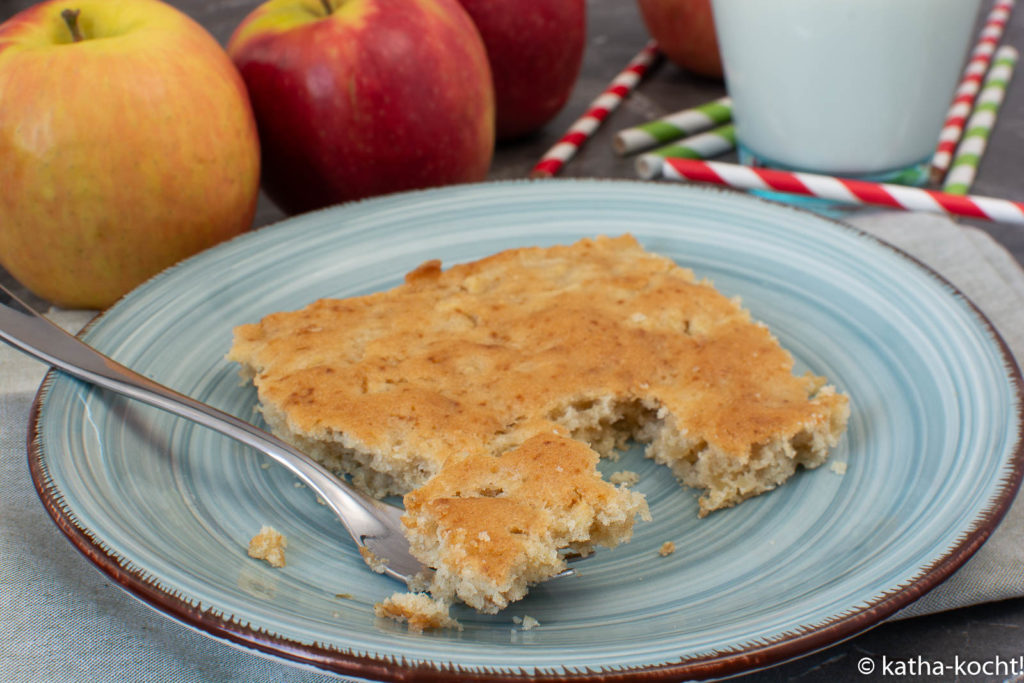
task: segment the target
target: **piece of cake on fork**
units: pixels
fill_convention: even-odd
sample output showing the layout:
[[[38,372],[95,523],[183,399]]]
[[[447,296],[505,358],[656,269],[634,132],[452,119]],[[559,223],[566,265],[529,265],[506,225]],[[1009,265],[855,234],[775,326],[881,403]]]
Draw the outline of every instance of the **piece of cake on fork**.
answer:
[[[436,569],[428,591],[436,597],[449,600],[457,598],[480,611],[493,613],[525,595],[530,584],[538,583],[567,569],[562,550],[586,556],[598,545],[613,547],[630,539],[635,518],[650,519],[646,502],[640,494],[605,483],[596,469],[598,455],[581,442],[553,433],[532,436],[524,444],[498,456],[473,455],[449,464],[428,483],[405,496],[407,533],[413,555]]]

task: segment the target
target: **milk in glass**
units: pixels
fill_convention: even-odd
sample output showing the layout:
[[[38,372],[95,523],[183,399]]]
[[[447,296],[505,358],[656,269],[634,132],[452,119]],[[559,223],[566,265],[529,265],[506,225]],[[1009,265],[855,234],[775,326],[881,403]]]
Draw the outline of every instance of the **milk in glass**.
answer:
[[[896,170],[928,160],[936,147],[939,133],[961,77],[975,27],[980,0],[712,0],[728,91],[733,99],[734,119],[742,146],[764,163],[835,174],[864,175]]]

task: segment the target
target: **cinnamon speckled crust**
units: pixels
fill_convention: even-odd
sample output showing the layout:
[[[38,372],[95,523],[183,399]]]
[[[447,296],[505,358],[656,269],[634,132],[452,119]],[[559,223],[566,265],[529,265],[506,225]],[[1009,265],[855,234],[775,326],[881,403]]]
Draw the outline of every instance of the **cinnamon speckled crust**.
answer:
[[[389,291],[354,298],[320,300],[299,311],[269,315],[259,323],[238,326],[230,356],[256,384],[264,416],[273,430],[375,495],[413,493],[408,500],[421,507],[432,488],[419,489],[447,467],[479,465],[540,435],[572,437],[606,456],[632,438],[647,444],[647,455],[668,466],[684,483],[701,489],[700,515],[729,506],[782,484],[799,466],[820,466],[844,430],[849,410],[847,398],[819,377],[793,375],[793,360],[764,325],[753,321],[741,306],[670,260],[645,251],[630,235],[582,240],[572,245],[515,249],[443,270],[439,261],[429,261],[407,275],[405,283]],[[476,509],[488,510],[485,517],[517,518],[525,530],[550,523],[509,497],[478,496],[473,503],[438,492],[430,514],[441,523],[475,529]],[[564,449],[556,439],[548,448]]]

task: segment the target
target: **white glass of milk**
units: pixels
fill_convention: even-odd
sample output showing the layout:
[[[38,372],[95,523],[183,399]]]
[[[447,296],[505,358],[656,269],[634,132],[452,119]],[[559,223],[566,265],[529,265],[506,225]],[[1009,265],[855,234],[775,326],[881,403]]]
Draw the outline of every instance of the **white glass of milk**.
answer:
[[[713,0],[713,10],[728,91],[733,100],[733,114],[741,149],[766,165],[846,176],[874,176],[892,173],[929,161],[963,71],[975,26],[980,0]]]

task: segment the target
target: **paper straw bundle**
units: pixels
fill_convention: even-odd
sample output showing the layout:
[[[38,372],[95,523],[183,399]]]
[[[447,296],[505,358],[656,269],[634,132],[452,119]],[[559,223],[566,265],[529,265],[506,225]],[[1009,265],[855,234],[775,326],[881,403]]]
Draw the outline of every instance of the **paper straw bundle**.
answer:
[[[974,181],[992,129],[1005,96],[1006,89],[1013,75],[1016,63],[1019,59],[1019,52],[1011,46],[1002,46],[995,54],[990,68],[985,78],[984,85],[978,96],[972,113],[966,124],[963,136],[957,147],[943,185],[943,190],[948,193],[959,194],[967,194]]]
[[[636,86],[651,67],[659,54],[657,44],[651,40],[645,48],[632,59],[624,70],[617,75],[603,93],[594,100],[586,112],[570,126],[569,130],[551,149],[546,152],[532,170],[531,177],[550,177],[558,173],[562,168],[576,153],[581,146],[599,127],[608,116]]]
[[[664,177],[673,180],[707,182],[748,190],[771,190],[853,204],[876,205],[899,209],[948,214],[1020,224],[1024,224],[1024,203],[988,197],[957,195],[914,187],[838,178],[824,175],[773,170],[719,162],[665,158],[662,170]]]
[[[1016,0],[997,0],[987,17],[978,41],[973,49],[962,79],[955,93],[953,101],[940,134],[938,145],[932,160],[932,180],[937,183],[942,181],[950,166],[954,152],[960,139],[985,75],[1004,32]]]
[[[730,98],[724,97],[700,106],[680,111],[650,122],[618,132],[613,140],[613,148],[618,154],[623,156],[645,150],[728,123],[732,116],[732,104]]]
[[[641,155],[637,159],[635,167],[638,175],[645,180],[655,179],[661,175],[665,158],[707,159],[733,150],[736,144],[735,127],[730,123],[706,132],[688,137],[680,141]]]

